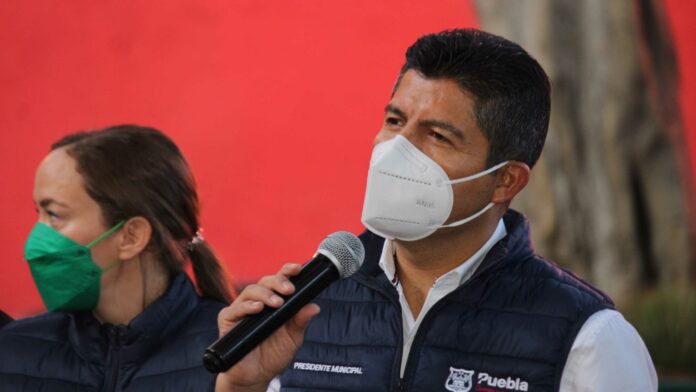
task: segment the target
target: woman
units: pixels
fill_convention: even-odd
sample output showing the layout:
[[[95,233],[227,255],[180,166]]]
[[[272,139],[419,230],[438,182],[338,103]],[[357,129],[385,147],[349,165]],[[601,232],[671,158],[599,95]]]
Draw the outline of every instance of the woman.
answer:
[[[180,151],[170,139],[155,129],[126,125],[67,136],[55,144],[36,170],[34,193],[38,221],[25,244],[25,255],[38,289],[49,312],[35,317],[10,323],[0,331],[0,390],[6,391],[201,391],[213,389],[214,377],[203,368],[201,359],[204,349],[217,338],[217,313],[232,300],[222,269],[201,234],[198,218],[198,201],[193,177]],[[200,297],[183,269],[191,261]]]

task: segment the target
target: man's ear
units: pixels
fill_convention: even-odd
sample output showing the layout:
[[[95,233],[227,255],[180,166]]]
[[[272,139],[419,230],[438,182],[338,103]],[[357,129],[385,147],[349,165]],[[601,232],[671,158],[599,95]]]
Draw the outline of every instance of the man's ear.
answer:
[[[119,246],[119,254],[118,256],[120,260],[129,260],[139,255],[146,248],[150,241],[152,234],[152,228],[150,223],[147,219],[138,216],[130,219],[126,222],[121,230],[122,236]]]
[[[509,204],[512,200],[528,183],[530,174],[530,169],[528,165],[524,163],[516,161],[510,161],[507,165],[499,170],[497,174],[496,184],[492,200],[495,204]]]

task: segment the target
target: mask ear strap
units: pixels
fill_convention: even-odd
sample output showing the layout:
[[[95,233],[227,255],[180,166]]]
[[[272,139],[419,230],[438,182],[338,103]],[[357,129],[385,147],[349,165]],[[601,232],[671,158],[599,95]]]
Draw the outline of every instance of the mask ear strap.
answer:
[[[90,248],[119,229],[124,225],[126,221],[124,219],[112,228],[107,231],[85,246],[88,248]]]
[[[471,221],[477,218],[484,213],[494,206],[496,204],[491,202],[477,213],[461,220],[445,225],[439,226],[439,228],[443,228],[454,227],[462,225]]]
[[[110,264],[106,267],[107,268],[102,269],[102,273],[106,272],[119,265],[122,261],[123,260],[116,259]]]
[[[504,161],[488,169],[473,175],[454,180],[449,181],[446,183],[452,184],[456,184],[476,179],[489,174],[501,168],[510,162],[508,161]]]

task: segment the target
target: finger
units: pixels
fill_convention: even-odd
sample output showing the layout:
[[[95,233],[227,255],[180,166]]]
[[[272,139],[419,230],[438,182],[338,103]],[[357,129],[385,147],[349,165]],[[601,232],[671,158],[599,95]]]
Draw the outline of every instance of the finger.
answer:
[[[279,271],[279,275],[280,274],[287,276],[294,276],[298,274],[301,270],[303,266],[301,264],[293,263],[288,263],[284,265],[283,265]]]
[[[273,290],[258,284],[248,286],[245,289],[246,294],[243,298],[244,301],[257,301],[261,302],[269,307],[276,308],[283,304],[284,299]]]
[[[229,306],[222,309],[218,315],[218,320],[232,323],[237,322],[248,315],[260,312],[263,307],[263,303],[260,301],[247,300],[245,301],[236,301]]]
[[[266,288],[274,291],[281,294],[286,295],[292,294],[295,290],[295,288],[291,281],[284,275],[278,274],[264,277],[259,280],[258,284]]]
[[[218,315],[218,321],[220,325],[224,321],[225,325],[236,322],[247,315],[257,313],[261,311],[264,305],[275,308],[280,306],[285,301],[271,290],[259,285],[250,285],[245,288],[231,305],[223,309]]]
[[[221,336],[231,329],[242,319],[247,316],[258,313],[263,309],[263,302],[249,300],[247,301],[236,301],[231,305],[222,309],[218,314],[218,327]]]

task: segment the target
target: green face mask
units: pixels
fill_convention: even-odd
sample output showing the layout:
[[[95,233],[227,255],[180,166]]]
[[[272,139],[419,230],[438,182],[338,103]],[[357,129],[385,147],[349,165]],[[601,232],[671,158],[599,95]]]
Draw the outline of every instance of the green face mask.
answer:
[[[28,263],[36,285],[44,303],[49,311],[60,310],[70,311],[77,310],[91,310],[95,308],[99,298],[101,277],[104,272],[117,265],[120,261],[116,260],[110,266],[103,270],[93,261],[90,248],[98,243],[123,226],[124,220],[87,245],[81,245],[63,235],[48,225],[38,222],[31,232],[25,245],[25,258]]]

